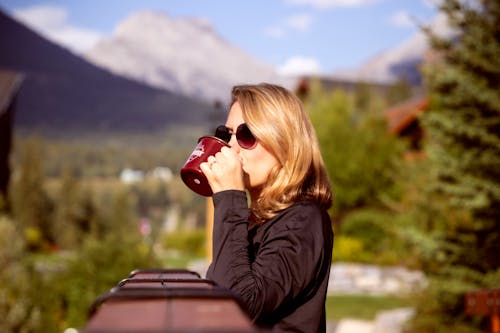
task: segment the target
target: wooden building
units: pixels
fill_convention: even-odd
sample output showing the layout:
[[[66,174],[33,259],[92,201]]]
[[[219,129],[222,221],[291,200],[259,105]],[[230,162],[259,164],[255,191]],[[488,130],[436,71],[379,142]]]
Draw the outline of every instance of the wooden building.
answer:
[[[424,134],[422,127],[419,121],[419,115],[429,108],[429,100],[427,96],[418,96],[398,104],[386,110],[385,115],[388,125],[388,129],[391,134],[406,138],[409,140],[410,150],[415,151],[420,151],[422,141]]]
[[[8,186],[10,175],[10,171],[9,158],[12,144],[13,124],[17,94],[23,79],[23,75],[17,72],[0,69],[0,202],[6,203]]]

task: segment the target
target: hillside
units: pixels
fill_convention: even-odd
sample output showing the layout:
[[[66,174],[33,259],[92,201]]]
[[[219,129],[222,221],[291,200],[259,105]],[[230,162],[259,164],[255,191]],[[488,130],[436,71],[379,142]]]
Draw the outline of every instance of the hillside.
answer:
[[[63,48],[47,40],[7,15],[0,10],[0,68],[22,72],[26,76],[18,96],[17,112],[15,116],[15,125],[17,129],[50,133],[68,133],[78,131],[103,133],[117,131],[149,132],[170,127],[203,125],[213,114],[213,108],[210,104],[164,90],[151,87],[110,73],[93,65]]]

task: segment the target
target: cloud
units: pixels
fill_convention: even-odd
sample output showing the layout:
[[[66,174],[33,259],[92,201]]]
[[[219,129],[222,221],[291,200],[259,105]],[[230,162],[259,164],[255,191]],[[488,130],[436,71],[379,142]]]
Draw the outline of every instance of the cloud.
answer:
[[[296,31],[305,32],[309,30],[314,20],[312,16],[307,13],[303,13],[290,16],[278,23],[272,26],[267,27],[264,31],[267,36],[274,38],[282,38],[288,35],[292,31]]]
[[[444,1],[440,0],[422,0],[423,5],[429,8],[438,8],[441,4]]]
[[[278,39],[284,37],[287,33],[285,28],[284,30],[284,27],[276,25],[277,26],[271,26],[266,28],[264,31],[267,36]]]
[[[287,3],[295,5],[309,5],[315,8],[321,9],[325,9],[339,7],[361,7],[367,5],[371,5],[379,0],[285,0]]]
[[[313,21],[312,15],[308,14],[298,14],[300,15],[296,15],[288,17],[286,21],[286,25],[291,28],[301,31],[307,31],[310,27]]]
[[[416,25],[415,21],[414,20],[410,15],[409,13],[403,10],[395,12],[391,17],[390,20],[391,25],[398,27],[405,27],[403,28],[410,27],[415,27]]]
[[[295,56],[286,60],[284,64],[278,66],[278,73],[283,75],[296,76],[310,74],[318,74],[321,68],[319,62],[314,58],[299,56]]]
[[[103,35],[96,31],[71,25],[68,19],[68,13],[66,9],[60,6],[46,5],[37,5],[18,9],[13,12],[14,17],[49,39],[68,48],[77,53],[81,53],[92,47]]]

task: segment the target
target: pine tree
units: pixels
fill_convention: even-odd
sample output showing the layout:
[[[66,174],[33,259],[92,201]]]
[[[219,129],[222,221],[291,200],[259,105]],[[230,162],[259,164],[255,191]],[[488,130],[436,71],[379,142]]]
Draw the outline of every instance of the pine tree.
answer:
[[[496,0],[466,1],[457,0],[444,0],[440,9],[447,15],[449,22],[456,30],[457,35],[450,40],[444,40],[430,34],[438,60],[426,68],[426,82],[431,102],[430,110],[424,115],[424,123],[429,139],[427,152],[435,174],[435,181],[429,183],[427,189],[433,198],[439,197],[445,204],[446,210],[442,211],[440,217],[443,224],[435,227],[440,228],[437,251],[429,267],[435,268],[431,273],[431,301],[419,308],[420,315],[434,317],[434,320],[420,321],[420,330],[431,331],[447,331],[451,328],[458,332],[471,332],[487,325],[487,319],[471,318],[464,315],[464,296],[467,291],[478,288],[486,288],[500,285],[500,103],[500,2]]]

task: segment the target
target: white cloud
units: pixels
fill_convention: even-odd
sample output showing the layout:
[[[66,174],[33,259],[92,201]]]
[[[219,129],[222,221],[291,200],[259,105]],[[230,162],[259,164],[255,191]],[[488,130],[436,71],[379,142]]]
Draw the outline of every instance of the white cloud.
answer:
[[[447,17],[445,13],[440,12],[430,21],[429,26],[434,33],[441,37],[446,38],[453,38],[457,33],[450,25]]]
[[[296,15],[288,17],[286,21],[286,25],[291,28],[301,31],[307,31],[311,25],[313,21],[312,15],[308,14],[298,14],[300,15]]]
[[[277,26],[271,26],[266,28],[265,30],[265,34],[270,37],[278,39],[284,37],[286,34],[286,30],[281,26]]]
[[[442,2],[442,0],[422,0],[423,4],[427,7],[430,8],[435,8],[439,7],[439,6]]]
[[[102,36],[99,32],[92,30],[73,26],[68,20],[68,13],[66,9],[60,6],[44,5],[38,5],[15,10],[13,14],[16,18],[44,36],[49,39],[70,49],[75,52],[80,53],[92,47]]]
[[[313,7],[321,9],[325,9],[339,7],[359,7],[367,5],[371,5],[379,0],[286,0],[286,2],[290,4],[301,5],[309,5]]]
[[[290,16],[278,23],[272,26],[267,27],[264,31],[266,35],[275,38],[282,38],[289,34],[292,31],[296,31],[305,32],[309,30],[314,20],[312,16],[308,13],[299,14]]]
[[[412,18],[408,12],[402,10],[396,12],[392,15],[390,19],[390,23],[394,26],[399,27],[415,27],[416,25],[415,21]]]
[[[313,74],[318,74],[321,68],[319,62],[314,58],[299,56],[295,56],[286,60],[284,64],[278,66],[278,73],[284,75],[296,76],[300,75]]]

